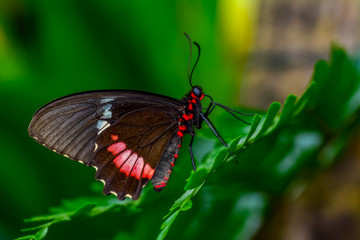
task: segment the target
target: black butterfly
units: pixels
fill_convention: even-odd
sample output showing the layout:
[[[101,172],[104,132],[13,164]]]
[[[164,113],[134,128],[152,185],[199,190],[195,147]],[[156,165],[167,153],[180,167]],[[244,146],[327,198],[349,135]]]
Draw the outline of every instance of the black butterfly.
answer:
[[[227,148],[228,146],[218,133],[208,118],[215,107],[219,106],[238,118],[234,113],[240,113],[213,101],[211,97],[203,94],[202,88],[191,85],[191,77],[200,55],[200,46],[194,41],[199,50],[198,58],[191,72],[188,76],[192,89],[183,99],[179,100],[164,96],[145,92],[125,90],[116,90],[94,91],[79,93],[63,97],[49,103],[36,112],[31,122],[28,130],[30,135],[38,142],[50,149],[71,159],[96,168],[96,179],[104,183],[104,194],[114,193],[121,201],[127,196],[135,200],[139,198],[142,188],[151,180],[155,190],[160,191],[166,186],[179,153],[184,134],[191,134],[189,148],[194,170],[195,164],[192,150],[192,146],[195,134],[194,127],[199,129],[204,121]],[[201,102],[204,96],[209,97],[210,102],[207,108],[203,108]],[[185,33],[189,40],[191,50],[191,40]]]

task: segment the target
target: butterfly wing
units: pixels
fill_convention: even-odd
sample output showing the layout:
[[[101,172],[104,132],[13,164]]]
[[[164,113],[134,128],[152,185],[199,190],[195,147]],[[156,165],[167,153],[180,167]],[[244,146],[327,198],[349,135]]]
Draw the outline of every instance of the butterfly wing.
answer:
[[[44,106],[35,113],[28,130],[30,135],[37,141],[52,150],[69,158],[97,168],[96,178],[104,180],[105,184],[104,193],[114,193],[121,199],[128,195],[138,198],[142,187],[149,181],[161,158],[175,131],[183,106],[181,101],[167,97],[150,93],[118,90],[119,91],[98,91],[81,93],[67,96],[56,100]]]
[[[120,200],[127,196],[137,200],[142,189],[153,176],[162,157],[173,136],[177,129],[177,123],[168,112],[164,112],[162,109],[151,107],[144,109],[136,110],[126,114],[117,122],[112,126],[104,130],[96,140],[96,151],[93,160],[90,165],[97,167],[96,178],[104,183],[104,194],[114,193]]]

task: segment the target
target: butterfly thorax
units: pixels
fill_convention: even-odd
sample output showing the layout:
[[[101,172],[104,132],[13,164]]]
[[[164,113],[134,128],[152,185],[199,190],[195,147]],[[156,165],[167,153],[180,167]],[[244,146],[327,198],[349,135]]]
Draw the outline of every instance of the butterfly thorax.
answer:
[[[182,125],[191,129],[193,125],[194,126],[199,129],[201,126],[203,120],[200,115],[201,112],[202,114],[202,109],[201,100],[203,99],[204,95],[201,88],[197,86],[196,86],[185,96],[184,100],[186,101],[186,105],[185,112],[181,117],[180,122],[180,126]],[[185,132],[191,132],[190,129],[186,129],[187,131]]]

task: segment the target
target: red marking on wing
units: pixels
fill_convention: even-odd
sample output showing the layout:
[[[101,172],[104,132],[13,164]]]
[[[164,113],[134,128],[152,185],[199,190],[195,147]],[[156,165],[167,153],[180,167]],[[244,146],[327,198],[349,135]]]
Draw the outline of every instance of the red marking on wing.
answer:
[[[181,148],[181,145],[179,143],[178,148]]]
[[[184,134],[180,131],[178,131],[177,134],[179,137],[183,137]]]
[[[151,167],[149,164],[146,164],[143,171],[142,178],[146,178],[151,179],[155,172],[156,171],[152,168]]]
[[[132,151],[130,150],[126,150],[123,152],[114,159],[113,161],[118,169],[119,168],[126,162],[126,161],[129,157]]]
[[[134,168],[133,168],[131,173],[130,176],[134,176],[136,179],[140,180],[141,175],[144,164],[144,160],[143,157],[139,157],[136,162]]]
[[[202,100],[204,96],[204,95],[203,93],[199,99]]]
[[[122,166],[119,171],[120,172],[124,173],[127,176],[129,176],[130,173],[133,168],[134,165],[136,160],[138,159],[138,155],[135,153],[134,152]]]
[[[174,167],[174,163],[170,163],[172,167]]]
[[[168,177],[164,177],[164,180],[169,180],[169,178]]]
[[[165,187],[167,185],[165,184],[158,184],[160,185],[156,185],[155,188]]]
[[[179,130],[182,131],[186,130],[186,126],[181,125],[180,127],[179,125]]]
[[[111,138],[113,141],[117,141],[119,137],[120,136],[116,135],[111,134]]]
[[[125,148],[126,150],[126,144],[122,142],[119,142],[115,143],[111,145],[106,149],[114,155],[116,155],[123,151]]]
[[[178,158],[178,154],[175,154],[174,157],[177,158]]]

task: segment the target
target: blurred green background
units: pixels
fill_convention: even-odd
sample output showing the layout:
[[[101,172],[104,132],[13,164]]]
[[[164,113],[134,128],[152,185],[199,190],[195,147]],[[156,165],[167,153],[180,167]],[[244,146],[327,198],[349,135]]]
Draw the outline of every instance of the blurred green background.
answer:
[[[76,92],[101,89],[132,89],[152,92],[179,98],[189,91],[190,86],[187,81],[187,64],[190,48],[182,32],[186,32],[202,47],[201,58],[193,77],[193,84],[199,85],[218,102],[233,107],[241,107],[255,111],[265,111],[272,101],[283,102],[289,93],[301,95],[310,80],[315,62],[321,58],[327,59],[331,42],[336,41],[345,47],[359,64],[359,23],[360,9],[358,1],[292,1],[229,0],[225,1],[186,0],[168,1],[54,1],[0,0],[0,64],[1,150],[0,186],[1,198],[0,239],[10,239],[21,236],[20,229],[26,227],[22,219],[46,213],[50,207],[60,205],[63,199],[70,199],[82,196],[98,196],[116,201],[114,197],[103,197],[93,178],[94,170],[73,162],[42,147],[28,136],[27,128],[32,116],[38,108],[50,101],[62,96]],[[221,169],[222,174],[212,178],[193,204],[193,209],[180,216],[168,235],[170,240],[181,236],[193,239],[203,237],[213,239],[223,236],[227,239],[264,239],[288,219],[272,217],[273,209],[285,216],[283,205],[269,200],[278,199],[293,204],[309,183],[292,188],[291,181],[300,171],[303,165],[294,165],[285,181],[274,172],[265,173],[279,180],[277,186],[266,186],[266,182],[250,174],[243,185],[221,185],[232,181],[239,176],[234,173],[235,164],[231,163]],[[192,169],[186,148],[184,147],[167,189],[158,195],[149,186],[137,210],[126,209],[101,215],[95,218],[79,218],[70,223],[62,223],[51,228],[46,239],[154,239],[159,233],[160,226],[171,205],[181,194]],[[228,115],[216,110],[211,118],[226,140],[231,140],[243,132],[243,128],[232,128],[233,124],[239,124]],[[208,139],[209,132],[206,128],[195,145],[198,160],[214,146],[214,140]],[[287,228],[287,233],[275,235],[279,239],[296,239],[288,237],[293,228],[298,229],[296,223]],[[279,145],[290,141],[292,134],[282,134]],[[317,174],[312,172],[301,179],[316,179]],[[257,162],[239,163],[255,169]],[[263,149],[271,154],[271,147],[263,142]],[[272,170],[269,162],[261,165]],[[249,155],[247,159],[263,157]],[[353,203],[360,199],[356,194]],[[305,237],[297,239],[322,239]],[[282,198],[286,193],[292,197]]]

